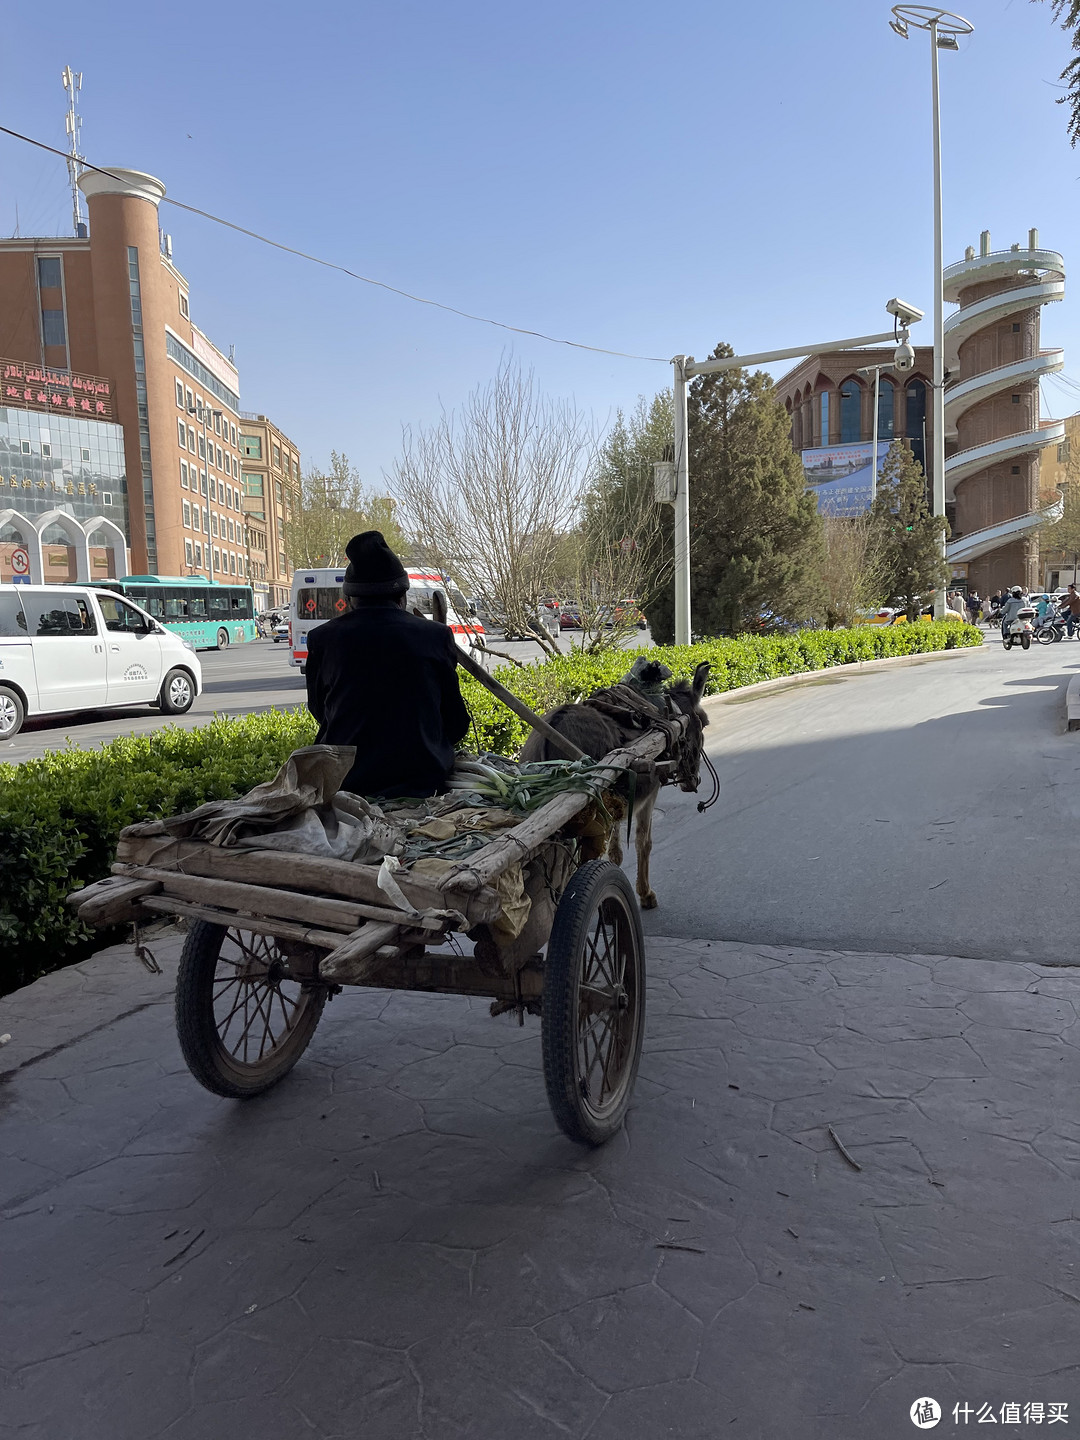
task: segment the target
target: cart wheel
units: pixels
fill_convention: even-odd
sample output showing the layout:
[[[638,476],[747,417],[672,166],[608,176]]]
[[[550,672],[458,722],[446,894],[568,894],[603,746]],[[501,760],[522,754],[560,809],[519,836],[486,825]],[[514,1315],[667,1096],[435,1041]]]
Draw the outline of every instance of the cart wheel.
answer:
[[[599,1146],[621,1127],[633,1092],[644,1034],[645,1006],[644,944],[638,903],[623,870],[606,859],[595,859],[578,868],[559,901],[545,958],[542,1009],[542,1043],[544,1074],[549,1103],[562,1130],[572,1139]]]
[[[182,1053],[193,1076],[207,1089],[226,1098],[250,1098],[270,1088],[291,1070],[306,1048],[316,1028],[327,997],[328,986],[290,978],[289,964],[271,937],[199,921],[192,924],[181,956],[175,1001],[177,1031]]]

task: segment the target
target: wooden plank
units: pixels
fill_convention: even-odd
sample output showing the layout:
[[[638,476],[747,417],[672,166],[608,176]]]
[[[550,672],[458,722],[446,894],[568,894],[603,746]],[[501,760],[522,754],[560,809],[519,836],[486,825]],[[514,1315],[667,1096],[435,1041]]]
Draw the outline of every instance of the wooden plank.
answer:
[[[147,908],[160,913],[183,916],[241,930],[295,941],[317,948],[331,950],[340,945],[341,933],[301,926],[281,919],[252,916],[197,904],[160,895],[151,895],[141,902]]]
[[[204,903],[234,910],[311,922],[326,928],[352,933],[366,918],[399,924],[406,918],[403,913],[389,908],[303,895],[266,886],[244,884],[146,867],[117,863],[113,868],[115,873],[142,879],[160,881],[166,894],[199,903]],[[409,917],[408,923],[418,928],[442,932],[446,929],[445,918]]]
[[[324,893],[393,909],[377,883],[378,867],[271,850],[245,850],[212,846],[201,842],[160,837],[120,836],[116,861],[161,870],[230,880],[312,894]],[[499,915],[502,901],[490,887],[459,895],[446,887],[398,871],[395,878],[406,897],[418,910],[450,908],[462,911],[471,924],[488,923]]]
[[[406,990],[417,992],[464,995],[514,1001],[518,995],[513,977],[494,975],[480,967],[469,957],[424,954],[420,959],[403,961],[394,957],[378,957],[378,964],[371,967],[361,984],[368,987]],[[537,1000],[541,998],[543,985],[542,971],[528,967],[519,972],[521,998]]]
[[[362,984],[367,974],[378,965],[375,953],[379,948],[398,939],[402,926],[389,924],[371,924],[357,931],[320,962],[319,971],[321,978],[340,984]]]
[[[79,918],[88,924],[99,927],[127,923],[138,917],[139,903],[143,898],[153,894],[161,889],[161,882],[157,880],[113,877],[106,878],[67,896],[67,903],[76,909]]]

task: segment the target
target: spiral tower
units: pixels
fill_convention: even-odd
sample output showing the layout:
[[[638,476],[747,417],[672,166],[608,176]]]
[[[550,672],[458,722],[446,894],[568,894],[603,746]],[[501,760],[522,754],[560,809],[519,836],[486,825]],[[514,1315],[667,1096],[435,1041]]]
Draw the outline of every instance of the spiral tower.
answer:
[[[1065,437],[1064,422],[1039,420],[1039,380],[1064,366],[1062,349],[1040,349],[1041,306],[1064,297],[1065,275],[1062,255],[1039,247],[1037,230],[1030,230],[1027,249],[1015,244],[1007,251],[991,251],[989,231],[982,234],[979,255],[969,246],[964,260],[944,269],[944,298],[960,306],[945,322],[945,474],[946,508],[953,535],[946,550],[951,563],[968,565],[968,586],[986,595],[1006,584],[1039,587],[1038,526],[1055,515],[1039,505],[1039,452]]]

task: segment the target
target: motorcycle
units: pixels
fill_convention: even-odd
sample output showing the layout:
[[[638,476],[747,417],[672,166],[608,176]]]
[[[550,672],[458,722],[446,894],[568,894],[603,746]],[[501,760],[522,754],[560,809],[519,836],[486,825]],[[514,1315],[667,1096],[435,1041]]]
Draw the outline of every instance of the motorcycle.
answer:
[[[1025,651],[1030,648],[1034,631],[1034,621],[1036,614],[1034,606],[1024,606],[1017,613],[1013,620],[1002,625],[1002,635],[1003,645],[1006,650],[1011,649],[1018,642]]]
[[[1038,643],[1046,645],[1058,642],[1063,639],[1065,632],[1065,621],[1053,611],[1047,611],[1044,615],[1036,619],[1034,626],[1034,636]]]

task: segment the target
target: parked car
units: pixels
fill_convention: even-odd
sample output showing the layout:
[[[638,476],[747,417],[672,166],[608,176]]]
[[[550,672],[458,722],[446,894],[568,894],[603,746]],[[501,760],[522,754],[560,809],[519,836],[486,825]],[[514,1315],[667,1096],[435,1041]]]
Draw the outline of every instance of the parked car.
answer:
[[[191,643],[163,627],[147,612],[115,592],[91,587],[0,584],[0,741],[17,735],[26,718],[39,715],[151,704],[168,714],[186,713],[202,689],[201,664]]]
[[[573,605],[562,605],[559,612],[559,630],[582,629],[582,623],[580,609]]]

